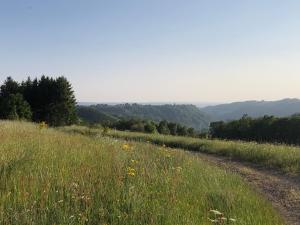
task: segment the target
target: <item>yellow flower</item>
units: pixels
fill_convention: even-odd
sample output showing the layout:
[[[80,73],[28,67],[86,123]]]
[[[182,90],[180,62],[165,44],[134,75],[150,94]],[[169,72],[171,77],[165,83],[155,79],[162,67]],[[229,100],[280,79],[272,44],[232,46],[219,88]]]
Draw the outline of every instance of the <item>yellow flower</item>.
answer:
[[[130,149],[130,148],[129,144],[123,144],[122,147],[122,149],[126,151]]]
[[[133,176],[135,176],[135,172],[128,172],[128,175]]]
[[[48,126],[45,121],[43,121],[39,123],[39,129],[47,128]]]
[[[128,167],[127,170],[127,174],[130,176],[135,176],[136,174],[136,172],[134,168],[130,167]]]
[[[131,159],[131,163],[136,164],[138,163],[138,161],[133,159]]]

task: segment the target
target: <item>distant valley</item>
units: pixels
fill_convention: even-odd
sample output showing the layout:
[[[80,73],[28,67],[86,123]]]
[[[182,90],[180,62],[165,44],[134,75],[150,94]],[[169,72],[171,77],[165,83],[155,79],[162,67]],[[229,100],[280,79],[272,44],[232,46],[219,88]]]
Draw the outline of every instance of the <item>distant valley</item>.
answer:
[[[78,106],[77,109],[78,116],[85,121],[92,123],[99,123],[118,120],[120,118],[134,118],[147,119],[155,121],[168,120],[166,121],[178,123],[190,127],[192,127],[197,130],[207,129],[211,120],[210,116],[203,112],[197,107],[194,105],[174,105],[169,104],[163,105],[153,105],[131,104],[119,104],[115,105],[101,104],[86,106]]]
[[[264,116],[265,115],[273,115],[279,117],[284,117],[300,113],[300,99],[282,99],[284,100],[272,101],[253,101],[237,102],[225,104],[220,104],[213,106],[200,107],[190,104],[138,104],[134,103],[130,104],[127,103],[123,104],[98,104],[81,102],[79,106],[77,106],[77,112],[80,118],[87,122],[94,123],[101,123],[111,121],[115,121],[121,118],[134,118],[147,119],[157,121],[166,120],[172,122],[180,123],[189,127],[193,127],[197,130],[207,130],[210,122],[222,120],[226,121],[238,119],[246,114],[251,117],[255,118]]]

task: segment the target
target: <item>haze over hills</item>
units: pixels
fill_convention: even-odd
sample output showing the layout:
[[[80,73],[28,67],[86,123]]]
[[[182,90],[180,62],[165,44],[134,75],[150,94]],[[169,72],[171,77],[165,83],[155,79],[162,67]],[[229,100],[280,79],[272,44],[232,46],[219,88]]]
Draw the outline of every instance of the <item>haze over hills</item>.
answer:
[[[242,116],[246,114],[251,117],[258,118],[256,117],[261,117],[265,115],[271,115],[279,117],[283,117],[288,116],[295,114],[300,113],[300,100],[295,98],[291,99],[286,98],[288,99],[284,99],[276,101],[253,101],[237,102],[212,106],[208,106],[206,107],[200,108],[200,110],[211,116],[212,120],[232,120],[241,118]]]
[[[80,106],[84,106],[99,105],[97,104],[104,105],[112,105],[127,104],[125,103],[131,104],[150,105],[170,105],[174,104],[179,105],[194,105],[201,108],[202,107],[213,106],[221,104],[224,104],[224,102],[215,102],[201,101],[197,102],[181,101],[183,102],[178,101],[174,102],[170,101],[160,101],[142,102],[89,102],[81,101],[77,103]]]
[[[123,104],[112,103],[104,104],[97,104],[81,103],[81,105],[77,106],[77,112],[80,118],[87,122],[94,123],[114,122],[121,118],[134,118],[147,119],[157,121],[166,120],[170,122],[174,122],[194,128],[197,130],[207,129],[211,121],[223,120],[225,121],[238,119],[246,114],[254,118],[261,117],[265,115],[273,115],[279,117],[289,116],[295,114],[300,113],[300,99],[284,99],[276,101],[253,101],[237,102],[212,106],[200,107],[190,104],[162,104],[164,103],[156,104],[138,104],[134,103],[132,104],[127,103]]]
[[[166,121],[172,122],[179,123],[186,126],[195,128],[196,130],[200,130],[207,129],[211,120],[209,116],[202,112],[199,108],[194,105],[174,105],[169,104],[161,105],[153,105],[131,104],[120,104],[114,105],[102,104],[87,106],[77,106],[77,112],[79,117],[88,122],[101,122],[110,120],[116,120],[119,118],[134,118],[147,119],[155,121],[168,120]]]

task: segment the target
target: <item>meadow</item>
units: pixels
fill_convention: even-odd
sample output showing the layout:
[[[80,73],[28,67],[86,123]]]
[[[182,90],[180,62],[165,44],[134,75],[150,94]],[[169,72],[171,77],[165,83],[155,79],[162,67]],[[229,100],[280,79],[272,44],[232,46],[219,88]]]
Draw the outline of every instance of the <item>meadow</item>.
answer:
[[[109,132],[103,132],[103,129],[99,128],[89,128],[81,126],[72,126],[63,128],[64,131],[94,136],[105,135],[105,136],[124,139],[145,142],[149,142],[160,145],[165,145],[168,147],[185,149],[186,150],[211,154],[228,157],[232,159],[244,162],[248,162],[271,169],[276,169],[282,172],[298,176],[300,175],[300,146],[292,146],[281,144],[264,144],[253,142],[237,141],[215,140],[175,136],[156,134],[149,134],[134,132],[130,132],[113,130],[109,130]]]
[[[267,201],[259,194],[255,192],[236,175],[217,168],[203,161],[189,152],[168,148],[162,145],[158,146],[148,143],[141,143],[100,136],[96,138],[74,133],[68,133],[31,123],[0,121],[0,220],[0,224],[100,224],[104,225],[113,224],[127,225],[150,224],[198,224],[202,225],[217,224],[228,224],[251,225],[279,225],[283,224],[282,220]],[[97,131],[88,133],[96,135]]]

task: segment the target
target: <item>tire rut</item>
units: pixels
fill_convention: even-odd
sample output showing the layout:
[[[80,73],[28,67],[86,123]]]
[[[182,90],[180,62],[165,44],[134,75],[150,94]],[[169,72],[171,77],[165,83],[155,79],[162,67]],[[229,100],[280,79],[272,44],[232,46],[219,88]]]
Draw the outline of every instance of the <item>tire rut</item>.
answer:
[[[236,173],[249,183],[255,190],[262,194],[271,202],[273,206],[281,215],[288,225],[300,225],[300,175],[290,175],[284,174],[278,171],[271,170],[255,165],[248,163],[233,161],[227,158],[214,156],[201,153],[191,153],[200,157],[201,159],[228,171]]]

